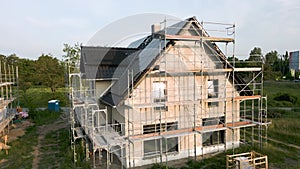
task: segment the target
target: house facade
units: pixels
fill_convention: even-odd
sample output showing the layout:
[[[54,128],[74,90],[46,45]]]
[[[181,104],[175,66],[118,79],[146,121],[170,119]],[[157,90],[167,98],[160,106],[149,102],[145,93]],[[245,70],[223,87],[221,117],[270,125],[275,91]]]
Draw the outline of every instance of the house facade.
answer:
[[[162,30],[154,30],[151,35],[131,44],[130,48],[102,47],[82,47],[81,54],[81,71],[83,78],[95,80],[94,86],[98,105],[103,112],[95,110],[92,118],[93,136],[89,138],[93,140],[93,145],[99,145],[95,151],[104,151],[113,156],[110,161],[116,157],[124,167],[133,167],[179,159],[198,156],[238,147],[240,143],[240,127],[255,125],[246,120],[246,116],[241,117],[240,103],[249,96],[253,99],[261,99],[247,85],[245,81],[238,76],[233,65],[229,62],[216,43],[234,43],[234,38],[211,38],[195,18],[188,18]]]
[[[299,54],[300,52],[298,51],[292,51],[294,52],[290,52],[289,55],[289,67],[291,71],[295,71],[298,72],[300,71],[300,65]]]

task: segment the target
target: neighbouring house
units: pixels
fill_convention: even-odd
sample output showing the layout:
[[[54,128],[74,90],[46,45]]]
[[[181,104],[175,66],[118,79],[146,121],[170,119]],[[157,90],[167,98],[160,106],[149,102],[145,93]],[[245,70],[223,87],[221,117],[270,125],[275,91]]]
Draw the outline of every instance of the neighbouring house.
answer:
[[[299,72],[300,70],[300,62],[299,55],[300,51],[292,51],[294,52],[290,52],[289,55],[289,68],[292,72],[293,71]]]
[[[241,128],[257,125],[251,117],[251,111],[240,108],[242,102],[256,100],[259,105],[262,99],[259,86],[253,84],[253,80],[248,83],[238,76],[238,72],[261,72],[261,68],[235,68],[217,45],[217,43],[235,43],[233,38],[223,37],[219,38],[209,36],[197,19],[193,17],[164,28],[157,25],[152,26],[152,34],[130,44],[128,48],[112,47],[103,47],[81,46],[80,77],[86,82],[93,82],[87,87],[95,90],[92,95],[96,98],[97,106],[88,107],[89,102],[81,99],[80,106],[75,107],[80,98],[74,99],[75,115],[79,120],[79,124],[88,136],[92,143],[94,153],[102,154],[104,150],[107,154],[107,166],[116,157],[123,167],[133,167],[185,158],[193,157],[239,147],[241,139],[240,132]],[[258,105],[254,111],[262,112]],[[228,29],[234,29],[234,25],[230,25]]]

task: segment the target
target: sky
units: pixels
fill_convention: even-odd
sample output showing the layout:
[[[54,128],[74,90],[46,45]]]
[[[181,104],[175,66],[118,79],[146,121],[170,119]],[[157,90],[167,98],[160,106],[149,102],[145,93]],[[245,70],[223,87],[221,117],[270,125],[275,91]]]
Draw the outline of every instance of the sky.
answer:
[[[178,17],[183,20],[194,15],[200,21],[206,21],[226,23],[231,23],[236,25],[235,44],[235,55],[242,59],[248,56],[251,50],[255,47],[260,47],[265,55],[272,50],[276,50],[279,54],[283,54],[288,51],[300,50],[300,1],[296,0],[191,0],[187,1],[179,0],[153,0],[149,1],[141,0],[129,0],[125,1],[117,0],[53,0],[49,1],[35,0],[28,0],[24,1],[18,0],[0,0],[0,54],[6,55],[15,54],[21,58],[37,59],[40,55],[50,53],[61,60],[63,54],[62,50],[65,43],[72,45],[76,43],[87,45],[90,40],[95,34],[108,26],[125,18],[135,15],[148,13],[153,14],[159,14]],[[119,26],[119,31],[126,29],[127,25]],[[139,21],[130,23],[138,25]],[[150,28],[144,31],[150,31]]]

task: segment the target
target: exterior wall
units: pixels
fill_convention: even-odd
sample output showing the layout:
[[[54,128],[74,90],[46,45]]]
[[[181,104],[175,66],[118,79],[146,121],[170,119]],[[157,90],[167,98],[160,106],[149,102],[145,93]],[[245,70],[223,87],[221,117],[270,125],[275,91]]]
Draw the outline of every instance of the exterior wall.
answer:
[[[96,90],[96,94],[97,98],[101,98],[100,97],[109,87],[112,83],[113,82],[108,80],[104,80],[102,81],[96,81],[96,87],[95,85]]]
[[[201,54],[201,48],[197,49],[198,53],[195,55],[195,48],[187,47],[183,47],[188,44],[180,44],[177,47],[170,49],[168,53],[161,59],[156,64],[161,72],[165,71],[169,73],[165,75],[160,75],[156,72],[152,72],[146,76],[134,90],[131,98],[125,100],[124,105],[117,108],[120,113],[113,113],[112,121],[119,120],[125,123],[125,136],[132,137],[134,141],[126,151],[131,156],[127,160],[127,166],[129,166],[129,161],[136,166],[145,165],[162,161],[186,158],[195,154],[198,155],[225,150],[225,146],[231,147],[239,145],[239,129],[236,129],[234,133],[229,130],[224,131],[224,144],[216,144],[209,146],[203,146],[203,141],[202,134],[198,133],[188,132],[181,134],[178,133],[168,137],[178,137],[178,151],[174,152],[158,154],[151,157],[144,156],[144,141],[161,137],[157,136],[134,140],[134,136],[139,135],[143,136],[144,126],[154,124],[165,124],[175,122],[177,123],[178,130],[184,130],[188,131],[196,127],[202,127],[204,122],[203,119],[220,118],[225,117],[225,123],[230,123],[239,121],[239,103],[231,98],[238,95],[233,86],[226,76],[228,74],[223,71],[210,73],[209,71],[201,73],[192,73],[199,69],[217,69],[221,67],[212,57],[206,54]],[[159,103],[155,102],[153,90],[155,82],[166,82],[166,101]],[[208,98],[209,80],[217,80],[216,90],[217,97]],[[163,107],[167,106],[166,110],[157,109],[157,107]],[[129,105],[130,109],[126,108]],[[198,57],[201,55],[202,59]],[[194,115],[196,116],[195,122]]]

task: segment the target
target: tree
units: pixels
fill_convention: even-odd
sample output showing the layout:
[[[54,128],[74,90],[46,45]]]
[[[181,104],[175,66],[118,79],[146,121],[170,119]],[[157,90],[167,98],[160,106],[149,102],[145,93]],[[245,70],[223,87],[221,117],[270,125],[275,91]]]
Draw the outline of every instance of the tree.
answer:
[[[35,65],[35,61],[27,59],[18,59],[17,62],[19,78],[18,80],[19,82],[19,88],[26,94],[27,89],[28,89],[33,85],[35,84],[36,80]]]
[[[280,61],[278,57],[279,56],[277,50],[269,52],[265,55],[265,59],[264,70],[266,76],[264,77],[267,79],[277,79],[282,76],[281,71],[281,65]]]
[[[282,69],[281,70],[283,75],[286,76],[289,74],[289,55],[287,51],[286,50],[285,56],[284,54],[282,59],[281,57],[281,61],[282,65],[281,67]]]
[[[7,58],[6,56],[6,62],[11,65],[15,65],[17,63],[19,59],[17,55],[16,54],[12,54],[13,55],[9,55]]]
[[[76,70],[76,66],[79,62],[80,58],[80,49],[81,44],[77,43],[73,46],[72,46],[68,44],[64,44],[63,52],[67,53],[64,56],[63,54],[64,62],[67,63],[70,68],[69,72],[74,72]]]
[[[50,87],[52,92],[55,92],[58,87],[63,87],[64,85],[64,65],[56,58],[55,58],[50,54],[44,55],[46,54],[42,54],[38,59],[35,64],[37,73],[36,77],[38,77],[38,82],[42,85],[47,86],[45,87]]]
[[[257,47],[253,47],[255,48],[251,50],[249,55],[249,59],[248,57],[247,61],[262,61],[262,52],[261,48]]]

